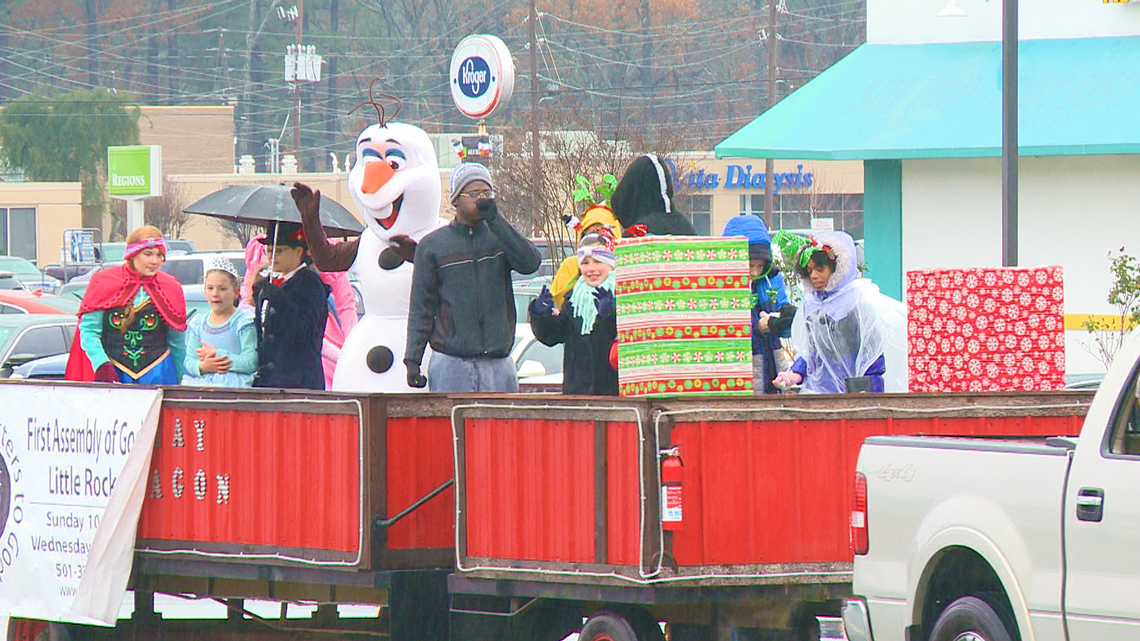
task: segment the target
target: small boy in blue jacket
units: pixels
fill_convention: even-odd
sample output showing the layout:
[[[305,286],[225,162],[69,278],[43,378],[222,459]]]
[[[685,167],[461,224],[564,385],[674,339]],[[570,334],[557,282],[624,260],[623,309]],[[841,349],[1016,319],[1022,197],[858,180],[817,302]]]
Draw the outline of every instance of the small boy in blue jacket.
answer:
[[[748,239],[749,253],[749,268],[755,304],[752,309],[753,388],[756,394],[779,393],[773,382],[780,370],[788,368],[780,338],[788,338],[796,309],[790,302],[786,290],[783,276],[772,261],[770,234],[763,220],[754,214],[741,214],[729,220],[722,235],[726,237],[744,237]]]

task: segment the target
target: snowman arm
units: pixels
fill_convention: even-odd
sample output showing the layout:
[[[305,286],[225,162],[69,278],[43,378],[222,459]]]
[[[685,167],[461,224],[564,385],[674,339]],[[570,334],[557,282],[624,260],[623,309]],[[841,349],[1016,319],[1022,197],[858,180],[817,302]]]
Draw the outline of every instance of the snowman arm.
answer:
[[[354,264],[358,253],[359,237],[347,241],[331,244],[326,240],[322,242],[309,241],[309,251],[315,267],[322,272],[345,272]],[[311,238],[308,234],[308,229],[306,228],[306,238]]]
[[[359,243],[359,237],[346,242],[330,244],[320,220],[319,208],[320,200],[320,192],[311,190],[308,186],[301,183],[295,183],[291,193],[301,217],[309,252],[317,269],[324,272],[343,272],[348,270],[355,261]]]

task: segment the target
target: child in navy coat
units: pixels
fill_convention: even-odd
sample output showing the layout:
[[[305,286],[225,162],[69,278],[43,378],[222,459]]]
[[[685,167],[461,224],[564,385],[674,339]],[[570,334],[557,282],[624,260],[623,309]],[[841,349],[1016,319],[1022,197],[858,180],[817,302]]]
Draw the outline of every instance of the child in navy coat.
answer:
[[[744,237],[748,239],[749,249],[749,267],[754,303],[752,310],[753,389],[756,394],[775,393],[779,391],[773,383],[779,372],[787,369],[790,364],[783,347],[781,339],[790,337],[790,330],[797,309],[789,302],[783,275],[772,261],[770,234],[762,218],[751,214],[741,214],[729,220],[723,233],[724,237]]]
[[[270,252],[273,257],[272,271],[268,273],[258,270],[253,287],[258,341],[258,367],[254,380],[254,387],[325,389],[321,357],[329,288],[307,261],[307,247],[302,226],[298,223],[277,223],[276,229],[271,225],[262,242],[273,247]]]

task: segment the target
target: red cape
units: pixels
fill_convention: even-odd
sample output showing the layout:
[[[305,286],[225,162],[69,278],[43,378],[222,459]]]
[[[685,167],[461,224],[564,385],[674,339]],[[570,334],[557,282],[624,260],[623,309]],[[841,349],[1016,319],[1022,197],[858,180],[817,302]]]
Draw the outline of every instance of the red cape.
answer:
[[[78,314],[80,318],[89,311],[99,311],[122,308],[133,300],[140,286],[145,290],[159,313],[171,329],[185,332],[187,317],[186,306],[182,286],[175,278],[161,271],[152,277],[143,277],[127,264],[123,265],[98,272],[93,276],[82,300]],[[73,381],[94,381],[94,370],[80,343],[79,331],[77,326],[65,372],[65,379]]]

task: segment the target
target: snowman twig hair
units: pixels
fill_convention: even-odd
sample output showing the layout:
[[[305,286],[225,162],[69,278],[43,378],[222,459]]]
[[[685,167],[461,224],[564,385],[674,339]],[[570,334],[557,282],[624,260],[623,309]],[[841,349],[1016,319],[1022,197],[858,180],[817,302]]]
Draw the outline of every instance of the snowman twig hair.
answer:
[[[402,107],[403,103],[398,97],[389,94],[379,93],[374,96],[373,91],[374,85],[381,80],[374,77],[369,86],[369,100],[364,102],[360,103],[347,113],[350,115],[362,106],[371,105],[377,112],[378,120],[378,124],[383,127],[392,119],[394,119]],[[385,119],[386,113],[382,104],[376,98],[388,99],[396,102],[396,108],[391,118]]]

